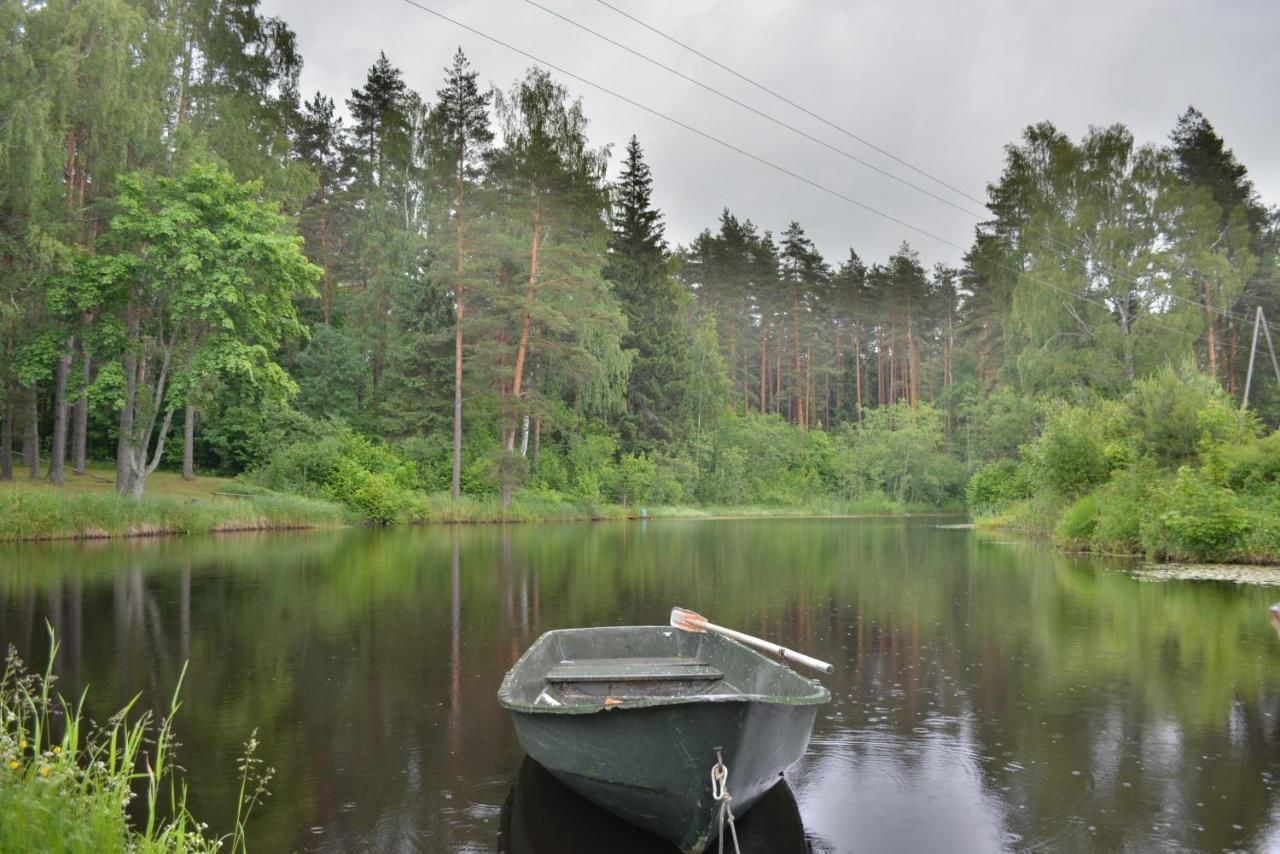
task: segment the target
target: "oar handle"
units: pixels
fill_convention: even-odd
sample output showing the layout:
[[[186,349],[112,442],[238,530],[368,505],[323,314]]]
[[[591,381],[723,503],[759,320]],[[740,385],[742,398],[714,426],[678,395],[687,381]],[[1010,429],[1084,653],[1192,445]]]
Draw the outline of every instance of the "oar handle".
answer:
[[[707,621],[701,624],[704,629],[733,639],[752,647],[776,656],[784,662],[796,662],[823,673],[831,674],[834,669],[832,664],[795,651],[760,638],[725,627]]]

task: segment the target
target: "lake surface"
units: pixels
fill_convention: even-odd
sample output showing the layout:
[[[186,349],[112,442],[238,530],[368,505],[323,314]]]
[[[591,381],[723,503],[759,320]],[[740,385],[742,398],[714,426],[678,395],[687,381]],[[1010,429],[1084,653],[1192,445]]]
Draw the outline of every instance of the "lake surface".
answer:
[[[593,828],[525,770],[512,726],[494,697],[502,675],[537,634],[557,627],[664,622],[673,603],[834,662],[833,702],[820,710],[809,752],[787,775],[810,843],[817,852],[1178,851],[1280,851],[1280,643],[1266,615],[1280,588],[1215,581],[1141,581],[1130,564],[1082,559],[917,519],[688,521],[363,530],[0,548],[0,637],[38,666],[46,654],[45,619],[65,644],[56,671],[67,694],[91,684],[92,714],[101,720],[140,691],[145,703],[164,708],[184,661],[190,661],[177,727],[195,813],[223,831],[234,815],[239,748],[255,728],[277,777],[249,829],[254,850],[495,852],[521,803],[537,815]],[[600,830],[594,850],[613,851],[636,842]],[[518,772],[527,792],[511,791]]]

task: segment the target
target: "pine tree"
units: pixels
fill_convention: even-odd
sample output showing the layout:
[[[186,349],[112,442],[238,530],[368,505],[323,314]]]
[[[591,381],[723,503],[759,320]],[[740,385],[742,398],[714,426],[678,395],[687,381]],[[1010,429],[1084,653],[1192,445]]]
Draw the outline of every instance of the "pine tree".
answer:
[[[648,451],[679,438],[686,409],[689,341],[688,295],[673,275],[663,232],[662,214],[652,206],[652,178],[636,136],[629,141],[620,177],[614,188],[608,265],[605,272],[629,322],[622,346],[635,353],[627,388],[627,415],[621,425],[624,452]]]
[[[453,65],[446,69],[446,85],[437,91],[438,103],[432,113],[432,121],[443,153],[447,154],[450,180],[446,184],[454,228],[453,254],[454,340],[454,382],[453,449],[451,492],[454,499],[460,498],[463,439],[464,325],[466,317],[466,291],[468,278],[483,274],[478,264],[470,263],[475,247],[468,245],[468,226],[472,219],[470,208],[474,188],[481,174],[481,166],[493,139],[488,110],[492,95],[479,90],[477,72],[472,70],[460,47],[454,57]]]
[[[1271,309],[1277,306],[1276,291],[1262,261],[1276,250],[1266,231],[1268,216],[1245,169],[1202,113],[1190,106],[1179,119],[1171,135],[1174,172],[1188,192],[1179,202],[1179,244],[1175,251],[1183,262],[1181,266],[1195,278],[1189,289],[1203,305],[1206,331],[1205,354],[1209,373],[1232,391],[1242,365],[1238,357],[1241,323],[1232,314],[1247,315],[1255,304]]]
[[[606,152],[588,148],[585,117],[580,101],[569,102],[568,91],[541,70],[533,69],[507,93],[496,93],[496,108],[503,125],[504,147],[494,155],[494,176],[500,187],[504,217],[512,244],[523,250],[524,260],[518,268],[522,294],[504,294],[501,301],[515,310],[505,333],[514,344],[508,384],[504,385],[503,445],[509,455],[514,451],[517,433],[528,437],[528,425],[539,409],[529,366],[540,364],[539,374],[571,396],[574,410],[606,412],[623,403],[630,358],[620,346],[626,322],[602,275],[603,252],[609,235],[603,224],[607,203],[603,185]]]

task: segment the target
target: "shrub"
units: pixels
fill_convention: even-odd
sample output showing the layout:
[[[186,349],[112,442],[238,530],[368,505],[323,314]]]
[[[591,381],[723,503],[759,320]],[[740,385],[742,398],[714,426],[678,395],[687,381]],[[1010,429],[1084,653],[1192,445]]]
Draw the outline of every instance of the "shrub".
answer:
[[[1098,497],[1094,492],[1081,497],[1071,504],[1063,514],[1055,530],[1055,539],[1059,544],[1072,548],[1091,548],[1096,532],[1100,513]]]
[[[277,449],[265,465],[250,478],[252,482],[277,490],[320,495],[344,505],[374,524],[389,524],[400,518],[409,506],[412,491],[418,482],[417,468],[414,462],[401,456],[391,447],[356,433],[343,425],[332,423],[324,436],[300,440]]]
[[[395,482],[387,474],[371,472],[352,459],[342,459],[324,486],[324,494],[329,499],[343,504],[360,514],[363,519],[377,525],[388,525],[396,522],[409,507],[411,498],[410,493]]]
[[[1012,460],[1003,460],[982,466],[972,475],[965,489],[966,503],[972,513],[979,516],[988,516],[1000,512],[1015,502],[1029,497],[1031,493],[1031,484],[1025,467]]]
[[[1186,467],[1182,467],[1171,485],[1155,490],[1156,511],[1147,523],[1143,525],[1142,537],[1148,553],[1169,558],[1202,561],[1226,560],[1237,552],[1249,530],[1249,518],[1232,491],[1216,484]]]
[[[1022,455],[1037,487],[1069,498],[1081,495],[1106,481],[1115,465],[1123,461],[1126,449],[1117,439],[1124,427],[1117,423],[1115,408],[1104,403],[1088,407],[1071,405],[1058,402],[1047,406],[1045,425],[1039,438],[1022,448]]]
[[[611,492],[613,499],[622,505],[628,506],[651,502],[657,479],[657,469],[651,459],[641,455],[630,454],[623,457],[619,463],[612,479]]]
[[[1126,424],[1140,454],[1152,458],[1160,465],[1170,469],[1195,462],[1204,438],[1220,441],[1239,431],[1242,417],[1214,378],[1200,372],[1192,360],[1175,367],[1169,364],[1150,376],[1136,381],[1126,398]]]
[[[1098,518],[1091,542],[1093,550],[1118,554],[1138,554],[1144,550],[1141,531],[1143,523],[1153,515],[1152,491],[1160,487],[1162,476],[1149,465],[1139,465],[1113,476],[1111,481],[1093,493],[1097,498]]]
[[[1252,494],[1260,494],[1280,483],[1280,430],[1264,438],[1248,441],[1217,444],[1208,453],[1208,467],[1223,484],[1235,490]]]

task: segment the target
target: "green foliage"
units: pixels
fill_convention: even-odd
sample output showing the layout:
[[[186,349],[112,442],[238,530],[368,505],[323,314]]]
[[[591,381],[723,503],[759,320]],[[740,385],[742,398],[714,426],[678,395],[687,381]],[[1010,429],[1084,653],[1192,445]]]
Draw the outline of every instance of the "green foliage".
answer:
[[[1237,552],[1249,530],[1249,518],[1232,491],[1216,484],[1187,467],[1182,467],[1173,482],[1155,493],[1156,509],[1144,522],[1142,530],[1143,540],[1149,554],[1176,559],[1198,561],[1219,561],[1228,559]]]
[[[901,504],[939,506],[962,496],[965,479],[963,468],[957,459],[946,453],[943,421],[940,413],[928,404],[914,407],[902,403],[869,411],[860,424],[847,428],[842,437],[842,452],[849,455],[855,477],[850,497],[860,497],[878,490]]]
[[[74,702],[54,693],[54,668],[59,648],[51,627],[49,662],[43,674],[31,674],[10,646],[0,681],[0,850],[167,854],[201,854],[225,849],[238,854],[246,852],[245,823],[263,796],[274,769],[261,767],[252,736],[240,760],[242,771],[240,798],[233,832],[220,840],[205,836],[205,828],[187,808],[187,784],[179,784],[174,749],[177,745],[173,724],[180,705],[181,675],[166,714],[157,717],[150,709],[138,713],[136,697],[102,726],[93,726],[84,713],[84,695]],[[135,824],[129,813],[140,783],[144,798],[135,808],[143,819]]]
[[[263,466],[251,475],[252,482],[276,490],[318,495],[342,504],[373,524],[388,524],[401,520],[413,501],[410,492],[418,486],[417,466],[390,447],[351,430],[340,423],[315,424],[318,434],[301,438],[276,449]]]
[[[1022,456],[1037,487],[1067,498],[1081,495],[1106,481],[1116,463],[1122,461],[1126,450],[1121,442],[1117,408],[1109,403],[1092,406],[1072,405],[1058,402],[1047,405],[1045,412],[1045,423],[1041,434],[1036,440],[1022,448]]]
[[[978,516],[988,516],[1001,512],[1015,502],[1028,498],[1033,490],[1027,468],[1012,460],[1007,459],[987,464],[973,473],[965,488],[966,503],[971,513]]]
[[[370,471],[356,460],[340,456],[335,467],[328,475],[321,490],[328,499],[342,503],[361,515],[363,519],[376,525],[387,525],[398,521],[411,504],[411,497],[405,489],[397,486],[387,473]]]
[[[1097,529],[1100,510],[1099,497],[1095,494],[1091,493],[1081,497],[1068,506],[1057,525],[1054,538],[1057,542],[1070,548],[1080,548],[1089,546],[1094,540]]]
[[[1115,475],[1112,480],[1092,494],[1096,499],[1098,507],[1097,525],[1088,545],[1096,551],[1115,554],[1137,554],[1145,550],[1142,534],[1143,525],[1153,512],[1152,494],[1163,487],[1167,478],[1148,465],[1137,465]]]
[[[1178,367],[1167,365],[1148,378],[1137,380],[1126,398],[1128,432],[1139,454],[1152,457],[1161,467],[1172,468],[1196,462],[1202,448],[1241,441],[1254,435],[1256,428],[1249,414],[1240,411],[1213,378],[1201,373],[1192,362],[1184,362]]]
[[[611,487],[612,496],[616,502],[624,506],[631,506],[648,503],[653,500],[658,476],[657,468],[651,459],[641,455],[629,454],[622,457],[618,465]]]
[[[1256,494],[1274,490],[1280,482],[1280,430],[1265,437],[1217,444],[1209,449],[1207,467],[1220,482],[1234,490],[1246,493]]]
[[[1037,410],[1035,399],[1020,394],[1012,387],[1002,386],[995,389],[990,395],[982,396],[967,407],[965,439],[967,457],[972,460],[987,461],[1014,458],[1020,446],[1033,440],[1036,436]]]

